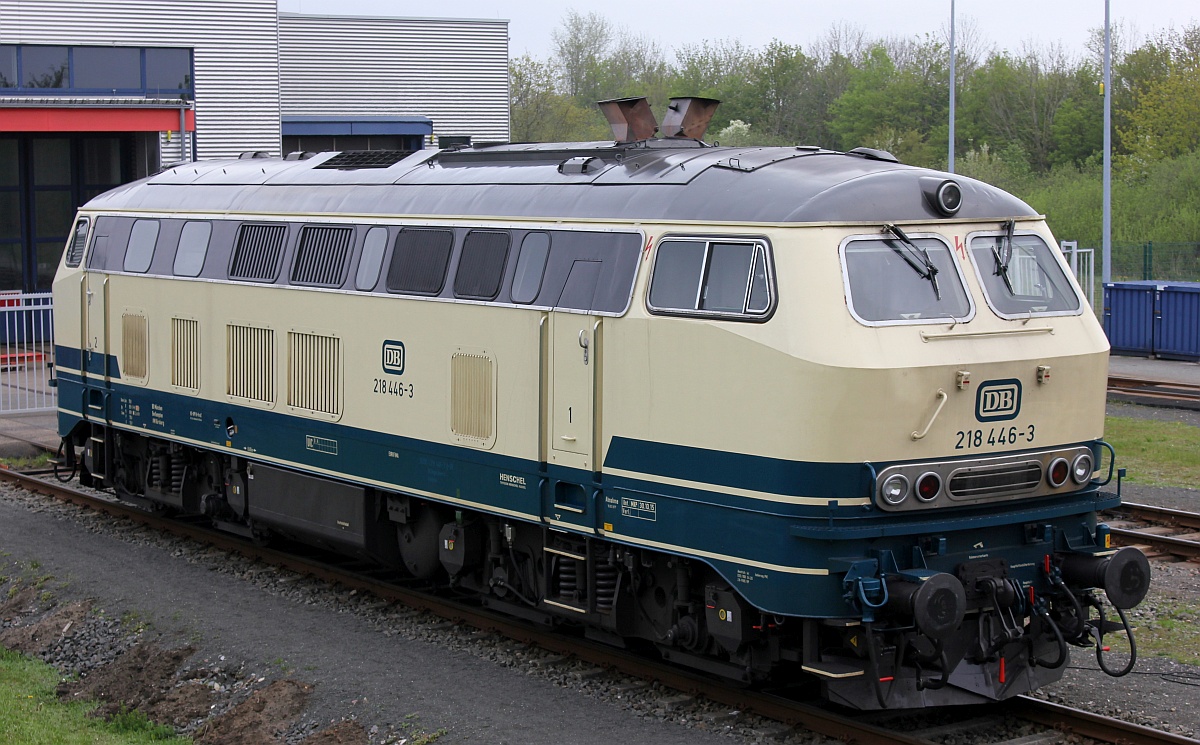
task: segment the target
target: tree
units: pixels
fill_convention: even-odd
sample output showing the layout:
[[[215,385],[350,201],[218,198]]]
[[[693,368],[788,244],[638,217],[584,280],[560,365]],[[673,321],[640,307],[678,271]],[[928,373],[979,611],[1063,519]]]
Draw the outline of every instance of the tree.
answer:
[[[579,107],[572,97],[558,93],[555,86],[559,78],[553,64],[538,61],[526,54],[510,62],[510,95],[512,140],[517,141],[567,141],[583,139],[600,139],[608,135],[603,119],[594,109]]]
[[[1131,81],[1129,89],[1132,108],[1126,112],[1118,131],[1127,156],[1122,161],[1124,165],[1143,168],[1150,163],[1187,154],[1200,147],[1200,26],[1193,26],[1180,33],[1164,35],[1137,52],[1137,61],[1153,73]]]
[[[1006,52],[993,54],[972,76],[963,96],[964,118],[968,124],[966,136],[978,144],[989,143],[994,150],[1003,150],[1010,144],[1020,145],[1030,159],[1030,164],[1036,171],[1045,172],[1053,162],[1055,118],[1063,104],[1078,91],[1078,80],[1075,74],[1078,64],[1058,46],[1043,50],[1027,47],[1022,55],[1016,56]]]

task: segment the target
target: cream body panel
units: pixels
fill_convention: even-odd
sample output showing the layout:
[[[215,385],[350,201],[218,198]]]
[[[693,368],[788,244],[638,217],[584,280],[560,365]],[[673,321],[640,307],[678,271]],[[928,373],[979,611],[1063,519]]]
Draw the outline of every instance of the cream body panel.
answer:
[[[779,298],[772,320],[760,323],[648,315],[644,305],[648,271],[642,272],[632,313],[609,326],[604,413],[607,433],[706,449],[816,462],[851,462],[916,459],[997,453],[1095,439],[1103,435],[1103,407],[1091,404],[1105,397],[1108,341],[1086,305],[1080,315],[1008,320],[997,317],[987,305],[968,259],[957,258],[976,309],[971,322],[869,327],[855,320],[848,310],[837,246],[846,236],[878,233],[878,227],[800,227],[762,230],[772,245]],[[1022,382],[1021,411],[1015,420],[991,423],[975,420],[976,390],[981,382],[1011,379]],[[995,224],[958,224],[939,230],[951,244],[975,230],[995,230]],[[1003,425],[1025,434],[1012,444],[986,444],[989,433]],[[980,447],[959,447],[960,434],[982,429],[984,442]],[[1042,223],[1022,223],[1018,229],[1036,228],[1051,247],[1055,245]],[[1038,366],[1051,367],[1049,382],[1037,383]],[[970,382],[963,390],[957,387],[957,372],[970,372]],[[732,235],[757,235],[741,226],[727,228]],[[939,390],[946,392],[946,402],[935,419]],[[659,236],[667,226],[646,229]],[[924,438],[912,438],[929,425]]]

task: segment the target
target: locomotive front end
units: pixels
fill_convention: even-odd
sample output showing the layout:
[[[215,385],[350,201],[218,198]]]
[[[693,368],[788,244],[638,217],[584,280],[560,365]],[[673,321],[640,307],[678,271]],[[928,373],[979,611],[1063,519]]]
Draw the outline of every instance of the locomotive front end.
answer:
[[[1138,549],[1115,547],[1096,513],[1119,504],[1112,449],[1102,440],[1108,345],[1040,219],[1005,218],[994,222],[961,221],[929,225],[882,225],[876,233],[855,232],[842,239],[839,256],[849,317],[838,331],[844,342],[825,354],[850,369],[843,377],[860,395],[830,405],[841,407],[838,446],[861,454],[871,498],[860,515],[793,530],[794,535],[835,540],[830,569],[852,618],[823,618],[807,651],[805,669],[817,674],[829,699],[858,708],[892,708],[998,700],[1034,690],[1061,677],[1071,646],[1093,648],[1100,668],[1112,675],[1126,675],[1137,658],[1127,611],[1141,602],[1149,589],[1150,565]],[[1108,653],[1108,642],[1118,635],[1128,637],[1128,654]]]

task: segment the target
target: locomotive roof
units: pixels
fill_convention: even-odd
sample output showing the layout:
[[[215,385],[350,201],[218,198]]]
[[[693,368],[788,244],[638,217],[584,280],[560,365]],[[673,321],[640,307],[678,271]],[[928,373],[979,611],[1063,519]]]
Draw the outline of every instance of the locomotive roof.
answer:
[[[633,143],[508,144],[448,150],[424,150],[406,154],[377,151],[319,154],[307,159],[248,158],[182,164],[98,196],[86,206],[95,209],[218,212],[479,216],[517,218],[575,219],[580,218],[722,222],[869,222],[941,219],[922,193],[922,179],[954,179],[964,193],[959,218],[995,219],[1037,215],[1027,204],[1006,192],[973,179],[900,164],[878,151],[839,152],[810,147],[715,147],[693,140],[652,139]]]

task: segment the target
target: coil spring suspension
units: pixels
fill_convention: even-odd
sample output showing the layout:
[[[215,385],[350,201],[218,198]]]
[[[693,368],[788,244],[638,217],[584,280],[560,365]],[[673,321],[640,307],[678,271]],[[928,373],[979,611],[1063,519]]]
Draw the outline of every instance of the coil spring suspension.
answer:
[[[558,590],[561,598],[576,599],[578,596],[578,562],[573,559],[564,559],[559,563],[558,578]]]
[[[171,492],[177,494],[182,493],[187,467],[186,461],[181,453],[175,453],[171,459]]]
[[[161,456],[152,456],[149,460],[148,470],[146,478],[146,485],[153,487],[162,484],[164,466],[163,462],[165,458]]]
[[[595,571],[595,581],[596,585],[595,596],[596,609],[601,612],[611,612],[614,605],[618,582],[618,568],[609,562],[602,564],[597,564]]]

